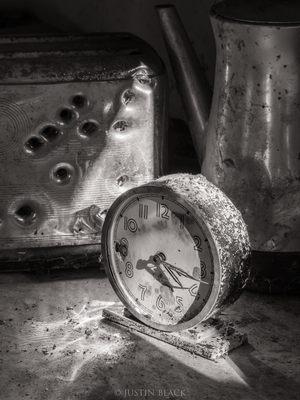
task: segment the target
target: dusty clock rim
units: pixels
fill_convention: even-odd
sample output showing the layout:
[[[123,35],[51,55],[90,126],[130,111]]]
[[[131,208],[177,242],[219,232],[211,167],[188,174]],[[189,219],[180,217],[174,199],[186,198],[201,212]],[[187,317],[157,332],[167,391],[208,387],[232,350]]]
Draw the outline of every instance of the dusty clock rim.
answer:
[[[213,235],[209,226],[205,224],[200,215],[196,213],[192,207],[193,203],[188,201],[185,196],[180,195],[170,188],[158,185],[159,181],[152,184],[148,184],[135,188],[130,189],[117,198],[108,210],[102,230],[101,241],[101,247],[103,260],[106,273],[111,284],[115,292],[121,301],[134,317],[149,327],[162,331],[173,332],[190,328],[204,320],[209,318],[214,307],[217,302],[219,295],[221,283],[221,264],[220,259]],[[112,225],[120,209],[124,202],[129,202],[134,196],[144,194],[152,194],[152,193],[164,195],[170,200],[183,205],[197,221],[208,239],[212,255],[212,259],[214,266],[214,277],[211,291],[208,299],[205,305],[200,312],[196,316],[189,320],[184,322],[179,322],[175,325],[167,325],[154,322],[142,315],[143,311],[121,290],[117,283],[116,275],[111,265],[109,254],[110,235],[112,230]]]

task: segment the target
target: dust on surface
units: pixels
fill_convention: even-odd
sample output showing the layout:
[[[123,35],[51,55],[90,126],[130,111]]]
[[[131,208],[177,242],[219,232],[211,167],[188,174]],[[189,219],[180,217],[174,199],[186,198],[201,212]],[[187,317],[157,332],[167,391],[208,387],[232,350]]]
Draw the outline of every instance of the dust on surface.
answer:
[[[150,400],[161,400],[169,393],[169,400],[181,398],[191,400],[216,399],[233,400],[237,399],[250,400],[264,399],[281,400],[285,399],[296,400],[300,385],[297,364],[300,359],[297,350],[299,314],[299,300],[294,298],[271,297],[246,293],[225,313],[248,335],[249,344],[238,349],[216,363],[180,350],[175,347],[144,335],[104,322],[101,318],[102,309],[118,301],[105,275],[96,269],[89,274],[77,271],[55,272],[55,276],[43,276],[35,277],[31,274],[0,274],[0,400],[112,400],[133,398],[134,391],[145,390],[134,398],[145,398],[145,392]]]

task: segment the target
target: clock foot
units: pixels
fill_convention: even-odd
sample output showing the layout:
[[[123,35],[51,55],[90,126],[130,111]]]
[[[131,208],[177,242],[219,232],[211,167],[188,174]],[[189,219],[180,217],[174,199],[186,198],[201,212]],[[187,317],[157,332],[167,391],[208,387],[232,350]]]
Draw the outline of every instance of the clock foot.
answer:
[[[227,356],[229,352],[247,342],[247,338],[246,334],[239,332],[232,322],[227,320],[223,320],[221,316],[216,318],[211,318],[203,322],[196,325],[195,327],[177,332],[165,332],[154,329],[140,322],[122,305],[117,305],[103,310],[103,317],[109,321],[126,327],[131,330],[137,331],[172,345],[178,348],[214,361],[222,357]]]

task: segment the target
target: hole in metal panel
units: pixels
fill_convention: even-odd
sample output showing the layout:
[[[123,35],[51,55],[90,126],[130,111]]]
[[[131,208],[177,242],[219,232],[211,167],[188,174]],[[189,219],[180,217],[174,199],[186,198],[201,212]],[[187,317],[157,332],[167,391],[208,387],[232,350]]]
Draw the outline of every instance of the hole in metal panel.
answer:
[[[37,136],[31,136],[33,137],[29,138],[25,144],[25,149],[30,152],[33,153],[41,149],[44,144],[44,141],[40,138]]]
[[[68,108],[63,108],[59,113],[59,117],[63,123],[67,124],[69,123],[76,118],[76,114],[75,113],[72,109]]]
[[[15,211],[15,218],[20,224],[25,225],[30,225],[35,222],[37,216],[35,211],[34,210],[30,205],[26,204],[25,204],[21,206]]]
[[[69,171],[65,168],[60,168],[55,171],[55,176],[58,181],[62,182],[70,179],[70,175]]]
[[[96,132],[99,128],[98,123],[97,123],[94,121],[85,121],[80,128],[80,133],[85,136],[90,136]]]
[[[50,142],[52,142],[58,138],[62,133],[57,127],[50,125],[46,126],[41,130],[41,136],[46,140]]]
[[[86,105],[87,101],[86,97],[80,94],[74,95],[71,101],[72,105],[76,107],[77,108],[82,108]]]
[[[74,171],[72,166],[68,164],[64,163],[59,163],[61,164],[56,165],[52,171],[51,176],[54,181],[59,184],[67,184],[71,181],[73,174]]]

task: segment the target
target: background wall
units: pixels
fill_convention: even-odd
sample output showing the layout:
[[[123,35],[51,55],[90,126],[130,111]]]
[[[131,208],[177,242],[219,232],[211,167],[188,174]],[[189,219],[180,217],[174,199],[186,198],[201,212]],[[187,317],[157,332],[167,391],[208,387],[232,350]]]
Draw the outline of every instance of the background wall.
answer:
[[[98,32],[105,31],[126,31],[135,34],[150,43],[157,51],[166,63],[170,78],[170,108],[171,116],[182,117],[184,116],[180,100],[175,88],[174,81],[168,60],[154,6],[158,4],[175,4],[197,52],[211,86],[213,85],[215,54],[214,40],[209,18],[209,9],[214,0],[172,0],[168,1],[150,0],[27,0],[0,0],[0,11],[7,8],[22,9],[33,13],[46,23],[64,31]]]

